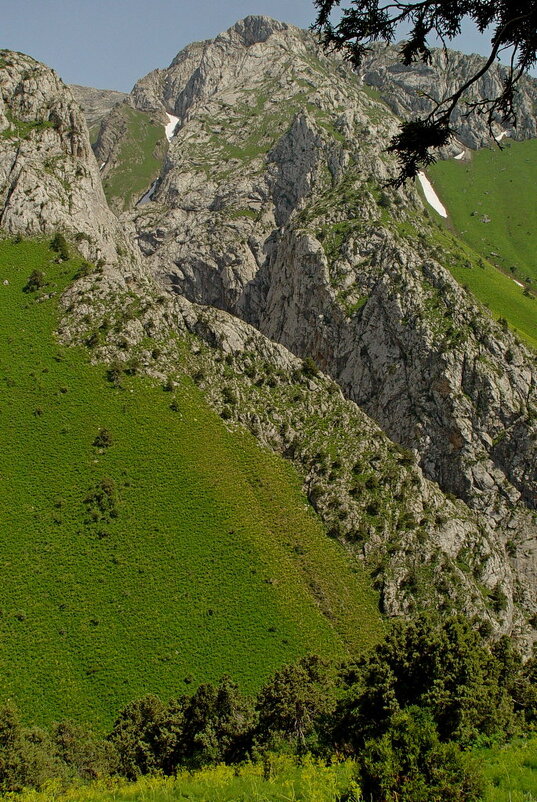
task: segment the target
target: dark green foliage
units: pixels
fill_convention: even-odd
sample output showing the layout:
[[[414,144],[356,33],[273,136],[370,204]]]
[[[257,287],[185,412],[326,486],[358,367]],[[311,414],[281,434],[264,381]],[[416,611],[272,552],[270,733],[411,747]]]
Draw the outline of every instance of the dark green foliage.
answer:
[[[94,272],[94,267],[90,263],[86,262],[82,262],[80,266],[74,275],[74,279],[77,279],[89,276]]]
[[[335,679],[333,667],[319,657],[313,656],[302,659],[293,665],[286,666],[277,672],[272,679],[261,691],[257,699],[257,707],[259,719],[256,736],[258,743],[269,744],[279,740],[286,740],[299,750],[304,750],[306,744],[313,747],[312,737],[322,726],[324,721],[332,712],[335,705]]]
[[[494,588],[489,595],[489,599],[491,603],[493,610],[497,613],[506,610],[508,603],[507,597],[499,584]]]
[[[182,719],[181,736],[177,743],[170,768],[174,769],[180,764],[192,767],[198,767],[206,764],[224,762],[229,763],[242,759],[250,736],[253,724],[253,709],[250,701],[240,694],[238,687],[229,677],[223,677],[217,686],[209,683],[201,685],[191,697],[183,697],[176,704],[176,710],[180,711]]]
[[[504,737],[513,733],[521,722],[516,713],[510,689],[505,683],[502,663],[463,618],[451,618],[435,624],[423,617],[411,623],[395,625],[386,638],[350,677],[348,691],[339,703],[335,719],[334,741],[348,751],[359,751],[367,739],[381,737],[390,729],[393,717],[406,708],[418,706],[430,713],[442,741],[453,740],[464,746],[484,738]]]
[[[113,362],[107,370],[106,373],[106,377],[109,382],[117,388],[121,387],[121,377],[123,373],[123,364],[119,362]]]
[[[103,740],[81,725],[71,721],[64,721],[56,724],[52,727],[51,736],[53,742],[55,757],[64,764],[70,776],[89,780],[98,779],[109,775],[117,770],[117,756],[110,742]]]
[[[446,122],[439,123],[435,121],[414,119],[401,124],[400,133],[394,136],[387,150],[394,153],[400,162],[400,175],[393,183],[396,187],[401,185],[409,178],[415,178],[420,170],[436,161],[436,156],[432,153],[432,149],[437,149],[447,145],[451,138],[453,132]]]
[[[141,774],[146,774],[160,770],[166,761],[173,744],[169,742],[173,727],[168,720],[168,707],[156,695],[149,695],[127,705],[121,712],[109,737],[110,742],[118,754],[118,771],[129,779],[134,779]]]
[[[49,737],[45,732],[36,728],[26,729],[22,726],[17,709],[9,703],[0,710],[0,791],[19,791],[26,787],[38,787],[47,779],[51,777],[61,775],[61,769],[54,757]]]
[[[417,707],[411,707],[394,715],[389,729],[381,738],[367,741],[358,757],[362,794],[372,802],[477,802],[483,798],[484,782],[474,763],[467,759],[455,743],[440,743],[434,723],[428,713]]]
[[[115,483],[111,478],[103,478],[99,484],[88,493],[84,500],[89,516],[86,522],[108,522],[112,519],[118,516],[117,504],[118,498]]]
[[[46,280],[43,271],[39,270],[33,270],[26,284],[23,288],[23,292],[29,293],[34,292],[46,285]]]
[[[235,392],[232,388],[228,386],[224,386],[222,389],[222,398],[224,403],[231,405],[237,404],[238,400],[237,396]]]
[[[302,361],[302,371],[303,375],[307,378],[312,378],[316,377],[319,373],[319,369],[312,357],[308,356]]]
[[[401,60],[406,66],[418,60],[428,63],[432,60],[428,38],[436,35],[446,44],[459,33],[462,20],[471,20],[481,33],[490,27],[492,31],[490,55],[484,64],[450,95],[433,103],[432,111],[424,118],[403,123],[400,134],[393,138],[390,150],[397,152],[402,170],[393,184],[400,185],[408,178],[414,178],[422,167],[434,161],[429,149],[439,147],[447,142],[451,135],[450,120],[456,107],[463,102],[467,111],[475,111],[485,115],[489,126],[498,118],[517,123],[514,105],[517,81],[534,64],[537,57],[537,0],[527,0],[515,3],[497,3],[492,0],[461,0],[455,4],[435,0],[417,0],[391,3],[386,0],[352,0],[349,7],[340,9],[340,0],[313,0],[318,12],[314,28],[320,32],[327,47],[345,51],[350,60],[357,69],[368,51],[367,45],[373,41],[393,42],[403,24],[409,30],[401,50]],[[506,68],[501,89],[497,95],[472,103],[465,100],[465,94],[494,64],[499,53],[507,48],[511,51],[511,66]],[[330,21],[334,10],[339,13],[336,26]]]
[[[93,442],[93,446],[99,448],[109,448],[112,444],[112,438],[111,434],[108,429],[104,428],[100,428]]]
[[[253,727],[253,709],[251,703],[239,693],[237,685],[225,676],[217,686],[209,683],[200,686],[192,696],[184,696],[165,705],[157,696],[148,696],[127,706],[121,713],[109,738],[118,756],[120,773],[131,779],[143,774],[160,771],[166,774],[173,774],[179,766],[198,767],[209,764],[223,762],[233,762],[243,757]]]
[[[51,249],[58,253],[58,261],[67,261],[70,257],[68,245],[64,235],[58,232],[53,238],[50,243]]]

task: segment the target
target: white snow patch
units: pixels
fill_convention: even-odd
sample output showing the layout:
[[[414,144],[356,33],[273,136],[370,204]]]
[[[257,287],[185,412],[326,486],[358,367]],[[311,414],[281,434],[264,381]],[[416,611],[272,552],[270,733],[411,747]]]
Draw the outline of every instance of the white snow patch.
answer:
[[[151,201],[154,190],[157,183],[158,178],[152,184],[148,191],[147,191],[137,203],[136,205],[139,206],[143,205]]]
[[[171,141],[174,135],[174,132],[178,122],[179,122],[179,118],[170,114],[167,114],[169,121],[168,125],[165,126],[165,131],[168,141]]]
[[[515,282],[514,283],[523,288],[524,288],[525,285],[519,281],[515,279],[511,279]]]
[[[465,155],[465,151],[463,150],[458,154],[453,157],[457,160],[461,160]]]
[[[507,131],[503,131],[494,137],[497,142],[500,142],[504,137],[508,136],[508,132]]]
[[[437,195],[430,182],[423,172],[419,171],[417,176],[425,195],[426,200],[439,215],[447,219],[447,212]]]
[[[103,162],[100,166],[100,168],[98,169],[102,170],[105,166],[106,162]]]

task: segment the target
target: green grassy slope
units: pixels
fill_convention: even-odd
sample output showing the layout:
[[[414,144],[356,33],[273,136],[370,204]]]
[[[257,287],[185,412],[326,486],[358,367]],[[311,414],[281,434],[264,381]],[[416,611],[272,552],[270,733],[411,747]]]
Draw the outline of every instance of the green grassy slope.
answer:
[[[479,750],[477,754],[482,764],[490,787],[485,797],[486,802],[535,802],[537,798],[537,739],[533,738],[526,741],[517,741],[505,746],[499,746],[488,749]]]
[[[454,226],[468,244],[485,257],[490,258],[511,275],[510,267],[517,269],[513,277],[523,282],[529,278],[537,284],[537,205],[535,201],[535,188],[537,181],[537,139],[523,142],[503,141],[504,150],[496,148],[480,150],[472,154],[471,162],[452,160],[438,162],[428,171],[438,193],[448,210]]]
[[[484,149],[473,154],[471,163],[452,160],[439,162],[428,169],[428,173],[438,195],[448,210],[449,217],[445,222],[431,209],[430,214],[442,226],[443,232],[436,236],[440,249],[439,256],[459,282],[467,287],[497,317],[503,317],[527,345],[537,348],[537,299],[534,292],[537,282],[537,230],[534,225],[537,214],[532,198],[533,174],[537,169],[534,159],[537,141],[533,140],[521,143],[509,143],[504,151]]]
[[[106,176],[103,182],[103,186],[107,199],[114,209],[121,211],[130,208],[159,175],[166,144],[163,125],[152,123],[149,115],[124,104],[118,109],[125,118],[127,132],[122,141],[117,164]]]
[[[515,284],[510,277],[502,272],[489,261],[482,258],[470,247],[449,232],[445,230],[437,232],[435,239],[440,249],[438,257],[460,284],[467,287],[481,303],[485,304],[496,318],[503,317],[509,325],[525,344],[537,349],[537,299],[524,295],[522,289]]]
[[[444,226],[455,231],[465,245],[463,261],[452,272],[461,283],[466,284],[479,300],[487,305],[496,317],[504,317],[527,344],[537,347],[537,299],[534,294],[537,283],[537,212],[533,191],[537,177],[537,139],[524,142],[507,142],[504,149],[484,149],[473,153],[471,162],[452,160],[439,162],[431,167],[428,172],[438,194],[448,211],[449,217]],[[532,295],[525,294],[525,286],[532,290]],[[481,269],[471,269],[481,263]]]
[[[327,538],[301,493],[299,478],[289,464],[260,448],[250,435],[230,433],[186,378],[174,395],[140,377],[124,377],[119,389],[105,379],[105,366],[89,366],[84,350],[61,347],[52,334],[56,321],[56,298],[47,294],[60,292],[77,270],[77,259],[57,266],[45,243],[0,243],[0,529],[2,533],[0,600],[0,699],[13,696],[30,722],[45,723],[62,715],[109,724],[120,705],[151,690],[167,698],[227,671],[251,692],[280,664],[308,651],[334,655],[370,645],[382,628],[365,576],[336,543]],[[36,294],[21,291],[34,269],[44,271],[48,285]],[[93,445],[100,428],[109,431],[112,444],[104,449]]]

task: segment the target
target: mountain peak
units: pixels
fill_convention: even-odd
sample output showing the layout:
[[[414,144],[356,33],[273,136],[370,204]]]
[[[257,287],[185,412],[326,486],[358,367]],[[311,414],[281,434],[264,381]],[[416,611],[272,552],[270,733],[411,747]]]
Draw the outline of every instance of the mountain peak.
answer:
[[[238,21],[231,27],[227,33],[237,33],[242,40],[244,45],[248,47],[255,44],[267,41],[274,33],[289,30],[292,26],[264,15],[250,15]]]

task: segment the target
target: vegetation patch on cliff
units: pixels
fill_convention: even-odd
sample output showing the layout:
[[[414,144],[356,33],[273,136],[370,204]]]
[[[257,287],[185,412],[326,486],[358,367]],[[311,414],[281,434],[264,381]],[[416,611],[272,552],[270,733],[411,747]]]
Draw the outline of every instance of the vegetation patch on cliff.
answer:
[[[163,126],[153,122],[148,114],[135,109],[124,103],[120,108],[127,125],[127,132],[122,142],[117,162],[107,174],[103,186],[107,199],[113,208],[120,211],[130,208],[149,187],[159,174],[166,145]]]

